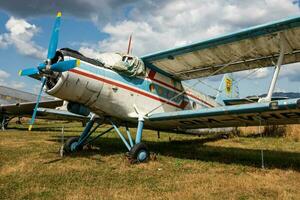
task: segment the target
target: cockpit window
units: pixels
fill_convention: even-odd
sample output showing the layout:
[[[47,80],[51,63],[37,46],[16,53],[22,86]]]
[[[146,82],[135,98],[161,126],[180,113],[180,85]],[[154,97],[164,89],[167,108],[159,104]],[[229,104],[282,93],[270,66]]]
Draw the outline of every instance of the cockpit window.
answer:
[[[121,55],[122,57],[122,59],[114,64],[112,67],[115,70],[130,76],[144,76],[145,74],[145,67],[143,61],[137,57],[129,55]]]

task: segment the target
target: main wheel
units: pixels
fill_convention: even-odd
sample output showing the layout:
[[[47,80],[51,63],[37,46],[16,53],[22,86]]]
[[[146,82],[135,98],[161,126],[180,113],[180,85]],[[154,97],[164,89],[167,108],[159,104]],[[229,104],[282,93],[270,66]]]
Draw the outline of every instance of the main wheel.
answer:
[[[84,149],[83,148],[82,146],[76,147],[79,139],[79,137],[71,137],[67,139],[64,145],[64,150],[66,153],[70,153],[80,150]]]
[[[132,149],[131,149],[129,153],[130,157],[131,158],[133,162],[137,162],[141,163],[142,162],[146,162],[149,158],[150,154],[148,149],[146,145],[143,143],[137,143],[139,144],[135,144]]]

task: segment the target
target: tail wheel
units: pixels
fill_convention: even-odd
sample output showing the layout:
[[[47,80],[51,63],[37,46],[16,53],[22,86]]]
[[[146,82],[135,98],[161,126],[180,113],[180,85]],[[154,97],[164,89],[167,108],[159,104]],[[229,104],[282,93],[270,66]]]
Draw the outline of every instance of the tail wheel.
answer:
[[[71,137],[67,139],[64,145],[64,151],[67,153],[71,153],[77,151],[79,151],[83,149],[83,146],[76,147],[79,139],[79,137]]]
[[[150,154],[148,149],[146,145],[143,143],[139,143],[135,145],[134,145],[132,149],[131,149],[129,153],[131,160],[132,158],[133,163],[139,162],[137,163],[146,162],[149,158]]]

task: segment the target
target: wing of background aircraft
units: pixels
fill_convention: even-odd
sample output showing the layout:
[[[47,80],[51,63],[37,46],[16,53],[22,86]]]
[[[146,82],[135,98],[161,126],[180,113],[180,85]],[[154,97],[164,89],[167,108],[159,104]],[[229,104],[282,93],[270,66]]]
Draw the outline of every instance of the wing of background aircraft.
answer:
[[[43,119],[60,120],[69,120],[73,121],[73,120],[86,122],[84,121],[88,120],[88,116],[84,116],[76,114],[74,114],[66,110],[58,110],[53,108],[60,107],[63,105],[63,100],[47,100],[45,101],[41,101],[39,104],[40,108],[38,108],[37,113],[37,118]],[[31,117],[34,108],[36,104],[36,102],[21,102],[23,103],[19,103],[0,105],[0,114],[3,116],[11,118],[12,117]]]
[[[283,64],[295,63],[300,61],[300,16],[296,17],[290,18],[254,27],[201,42],[152,54],[144,56],[141,58],[149,68],[154,68],[167,75],[182,80],[186,80],[226,73],[252,69],[274,65],[279,56],[280,44],[281,35],[286,47]]]
[[[183,129],[209,128],[222,127],[251,126],[263,125],[267,125],[292,124],[300,124],[300,99],[289,99],[287,100],[282,100],[266,103],[256,103],[230,106],[226,106],[211,108],[195,110],[189,110],[155,114],[149,115],[149,121],[166,124],[166,128],[171,127],[175,127]]]
[[[22,115],[27,115],[31,116],[36,103],[37,102],[20,102],[22,103],[18,103],[10,104],[0,105],[0,112],[8,115],[17,115],[15,116]],[[39,105],[41,106],[39,107],[50,108],[54,108],[59,107],[63,105],[63,100],[49,100],[45,101],[41,101]]]

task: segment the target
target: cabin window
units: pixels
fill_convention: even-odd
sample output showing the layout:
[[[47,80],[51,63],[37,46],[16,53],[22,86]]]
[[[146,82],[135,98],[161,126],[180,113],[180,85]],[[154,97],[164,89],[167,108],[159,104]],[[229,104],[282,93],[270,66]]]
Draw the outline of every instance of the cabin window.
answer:
[[[154,84],[151,83],[149,86],[149,88],[150,92],[154,93],[155,92],[155,88]]]
[[[195,103],[193,100],[192,105],[193,109],[196,109],[197,107],[196,101]]]

